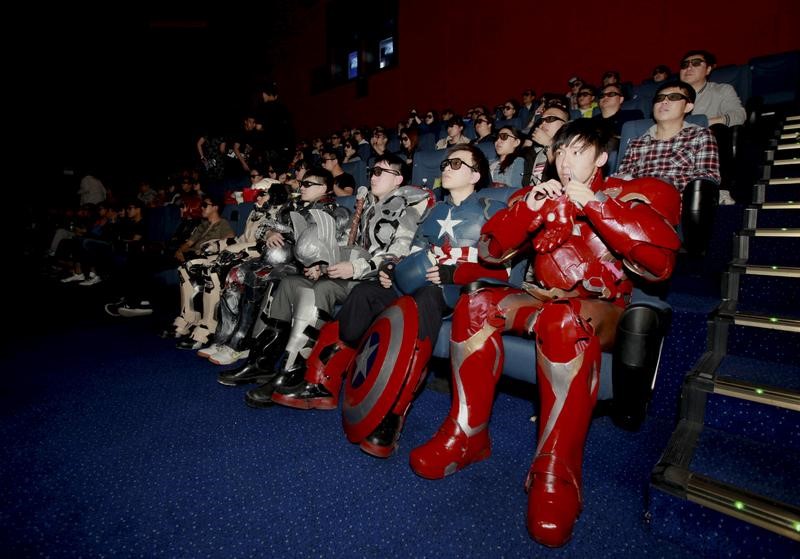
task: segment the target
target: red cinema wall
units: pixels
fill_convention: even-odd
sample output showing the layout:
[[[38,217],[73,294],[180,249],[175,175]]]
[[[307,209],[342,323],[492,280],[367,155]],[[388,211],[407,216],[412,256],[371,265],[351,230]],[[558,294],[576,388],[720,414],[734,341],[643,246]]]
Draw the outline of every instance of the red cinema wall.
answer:
[[[302,136],[325,133],[344,124],[395,124],[412,106],[422,110],[452,106],[457,112],[480,102],[491,107],[529,86],[539,91],[565,91],[568,77],[576,74],[595,84],[605,69],[617,69],[625,79],[638,83],[648,76],[654,64],[664,63],[675,69],[679,57],[689,48],[704,48],[716,53],[720,65],[745,63],[752,57],[800,48],[800,3],[793,0],[765,0],[756,4],[732,1],[722,10],[716,3],[620,2],[606,4],[588,3],[539,2],[519,0],[463,0],[458,2],[437,0],[401,0],[396,43],[399,66],[368,78],[368,94],[358,99],[354,82],[314,95],[309,94],[311,69],[325,63],[325,2],[316,3],[310,8],[296,8],[292,35],[281,47],[278,60],[283,61],[276,73],[285,101],[294,115],[297,131]]]

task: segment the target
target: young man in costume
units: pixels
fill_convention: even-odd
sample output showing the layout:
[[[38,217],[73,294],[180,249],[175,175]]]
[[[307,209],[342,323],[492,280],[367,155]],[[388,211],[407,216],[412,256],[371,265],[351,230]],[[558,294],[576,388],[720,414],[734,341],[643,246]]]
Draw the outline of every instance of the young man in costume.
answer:
[[[582,505],[581,474],[584,444],[598,392],[601,351],[611,349],[633,287],[629,273],[656,282],[670,276],[680,243],[675,230],[680,214],[680,197],[675,188],[655,178],[633,180],[603,179],[600,170],[607,160],[608,129],[592,119],[580,119],[562,127],[553,144],[560,181],[552,180],[524,189],[483,227],[479,248],[481,260],[499,263],[527,248],[534,249],[532,281],[518,288],[481,286],[462,296],[453,314],[450,355],[453,381],[453,399],[449,415],[431,441],[411,451],[410,464],[417,475],[436,480],[488,457],[491,452],[488,426],[495,385],[503,369],[503,345],[501,334],[508,332],[535,337],[537,380],[540,398],[538,447],[525,484],[529,492],[527,523],[532,538],[548,546],[562,546],[570,537]],[[644,379],[636,368],[625,382],[639,383],[649,389],[651,379]]]

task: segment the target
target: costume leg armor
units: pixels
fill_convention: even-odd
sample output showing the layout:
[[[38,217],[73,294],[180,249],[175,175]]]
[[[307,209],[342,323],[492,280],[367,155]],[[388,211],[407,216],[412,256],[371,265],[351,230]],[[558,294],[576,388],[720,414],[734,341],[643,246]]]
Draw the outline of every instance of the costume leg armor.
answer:
[[[671,322],[671,309],[657,309],[645,303],[637,303],[629,306],[624,312],[618,323],[616,341],[613,353],[613,365],[612,374],[614,398],[612,408],[612,419],[617,426],[630,431],[637,431],[644,420],[647,407],[654,386],[664,338]]]
[[[538,542],[551,547],[561,546],[568,541],[582,505],[581,486],[583,449],[599,387],[600,342],[591,325],[580,316],[580,301],[573,299],[545,303],[534,327],[537,338],[537,377],[540,399],[539,439],[535,457],[526,481],[526,487],[529,491],[527,524],[530,535]]]
[[[221,286],[219,274],[219,270],[209,267],[204,276],[203,309],[203,313],[200,322],[191,334],[193,340],[203,343],[208,343],[211,336],[216,331],[218,309],[221,291]]]
[[[504,357],[501,336],[503,331],[529,332],[532,318],[539,309],[539,302],[522,291],[511,288],[483,288],[460,297],[453,313],[450,356],[453,392],[451,408],[447,418],[431,440],[411,452],[410,465],[416,474],[429,479],[439,479],[490,456],[491,450],[488,426],[494,395],[494,388],[503,370]]]
[[[218,377],[218,383],[233,386],[258,382],[265,383],[271,381],[275,376],[274,364],[284,348],[289,336],[290,323],[273,319],[268,319],[264,329],[254,342],[246,363],[240,367],[221,373]]]
[[[277,386],[272,396],[273,401],[279,404],[299,409],[320,409],[329,410],[338,408],[339,395],[345,374],[357,352],[339,339],[339,320],[327,322],[321,329],[319,337],[307,360],[307,367],[303,382],[295,386]]]
[[[197,260],[192,260],[181,265],[178,269],[181,299],[181,312],[174,322],[176,336],[183,336],[188,335],[191,331],[192,327],[200,322],[201,316],[199,312],[195,310],[194,301],[196,296],[200,294],[203,285],[194,273],[190,273],[190,270],[194,271],[198,269]]]

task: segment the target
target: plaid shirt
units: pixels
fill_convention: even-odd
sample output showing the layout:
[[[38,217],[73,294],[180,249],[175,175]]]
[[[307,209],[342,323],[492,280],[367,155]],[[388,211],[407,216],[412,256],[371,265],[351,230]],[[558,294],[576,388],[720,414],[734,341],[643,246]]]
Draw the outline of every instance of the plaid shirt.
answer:
[[[718,147],[710,129],[691,124],[684,123],[683,129],[670,140],[655,140],[656,125],[652,126],[646,133],[630,142],[616,175],[625,178],[656,177],[672,183],[681,193],[689,181],[696,179],[707,179],[720,183]]]

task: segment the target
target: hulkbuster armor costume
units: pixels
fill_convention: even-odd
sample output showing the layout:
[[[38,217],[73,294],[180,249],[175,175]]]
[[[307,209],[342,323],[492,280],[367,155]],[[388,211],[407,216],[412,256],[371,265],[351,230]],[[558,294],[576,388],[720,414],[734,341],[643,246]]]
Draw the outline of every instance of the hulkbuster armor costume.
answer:
[[[269,307],[275,290],[284,277],[298,273],[299,268],[294,257],[294,249],[297,239],[295,225],[308,219],[312,221],[327,216],[340,237],[349,222],[351,212],[337,205],[334,197],[327,195],[315,202],[307,203],[297,200],[288,202],[279,209],[276,216],[267,223],[268,231],[275,231],[283,235],[284,245],[271,248],[259,243],[261,255],[232,268],[227,276],[226,285],[220,303],[220,321],[213,341],[220,346],[228,346],[235,352],[252,346],[254,351],[250,354],[255,356],[251,361],[256,360],[260,354],[260,348],[271,335],[269,316]],[[253,367],[249,362],[235,371],[250,371]],[[216,363],[213,350],[208,358]]]
[[[406,416],[417,391],[424,381],[426,369],[444,317],[455,306],[462,285],[480,277],[504,280],[508,279],[508,269],[504,266],[489,268],[479,263],[477,246],[482,225],[506,204],[482,197],[479,192],[474,192],[456,206],[449,197],[432,208],[418,226],[411,254],[398,262],[390,274],[399,292],[384,288],[376,281],[357,286],[346,300],[335,321],[325,326],[309,358],[306,373],[302,383],[292,386],[276,387],[272,401],[297,408],[335,409],[345,371],[351,370],[344,388],[343,424],[348,439],[373,456],[386,458],[394,452]],[[441,285],[435,285],[426,279],[426,270],[434,265],[438,266]]]
[[[675,229],[680,217],[680,196],[673,187],[653,177],[627,181],[612,178],[604,182],[598,171],[590,185],[596,197],[581,210],[564,195],[546,200],[539,211],[530,210],[525,201],[533,186],[516,193],[508,206],[485,224],[479,246],[480,258],[487,262],[501,262],[531,245],[536,254],[532,263],[535,282],[524,282],[521,289],[510,287],[479,287],[460,298],[453,315],[450,353],[453,391],[450,413],[431,441],[411,451],[410,464],[415,473],[427,479],[439,479],[491,455],[488,425],[496,383],[503,370],[503,332],[535,336],[537,381],[540,397],[537,450],[525,483],[528,494],[527,526],[533,538],[544,545],[561,546],[568,540],[582,505],[581,488],[583,448],[598,392],[601,351],[612,347],[618,323],[628,305],[632,286],[628,271],[654,282],[670,277],[680,243]],[[643,383],[632,375],[621,382]],[[649,379],[643,392],[649,396]]]
[[[276,387],[297,385],[302,382],[308,359],[324,325],[331,320],[334,307],[345,299],[349,292],[363,280],[375,278],[382,263],[388,259],[401,257],[408,253],[420,218],[432,200],[429,192],[415,187],[400,187],[380,201],[363,189],[359,197],[363,202],[357,204],[348,240],[356,241],[350,246],[338,246],[329,226],[319,223],[314,227],[297,226],[304,229],[299,235],[295,251],[296,258],[306,267],[322,264],[322,270],[328,265],[346,261],[353,265],[353,277],[349,280],[331,279],[323,276],[315,282],[299,275],[283,279],[269,311],[267,330],[272,333],[257,345],[257,360],[250,359],[250,363],[259,370],[254,373],[236,375],[228,384],[252,382],[253,374],[258,374],[261,385],[247,393],[246,402],[253,407],[266,407],[272,405],[272,392]]]
[[[204,243],[200,249],[205,257],[188,260],[178,268],[181,300],[181,312],[173,323],[175,336],[188,336],[187,347],[197,347],[207,344],[210,336],[216,331],[221,287],[221,280],[232,266],[248,258],[258,255],[259,243],[270,229],[270,225],[274,222],[269,215],[268,203],[256,204],[248,217],[244,232],[236,238],[214,240]],[[202,292],[202,313],[195,308],[195,301]],[[261,186],[265,190],[269,188],[270,183],[263,179],[253,187]]]

